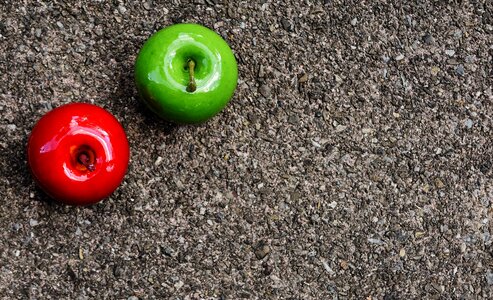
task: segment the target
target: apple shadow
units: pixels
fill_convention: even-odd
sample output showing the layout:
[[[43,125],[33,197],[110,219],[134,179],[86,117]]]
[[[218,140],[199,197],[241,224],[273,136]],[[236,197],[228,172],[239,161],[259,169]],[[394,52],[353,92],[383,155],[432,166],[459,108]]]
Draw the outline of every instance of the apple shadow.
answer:
[[[147,107],[139,98],[140,96],[137,95],[137,103],[136,112],[140,114],[143,118],[143,122],[146,127],[153,128],[160,130],[165,136],[173,134],[181,125],[180,125],[166,121],[160,118]]]
[[[49,207],[52,209],[59,204],[46,194],[42,189],[38,187],[32,174],[30,171],[27,159],[27,152],[28,134],[21,139],[11,140],[8,145],[9,152],[3,154],[6,156],[5,160],[6,162],[8,157],[9,164],[2,164],[1,173],[15,191],[15,195],[19,197],[18,200],[25,200],[26,202],[33,201],[38,201]]]
[[[152,130],[156,130],[162,132],[165,136],[173,134],[180,126],[180,125],[166,121],[160,118],[154,113],[141,101],[140,96],[135,85],[133,73],[133,63],[130,67],[125,67],[119,75],[118,82],[118,88],[116,92],[113,96],[115,102],[125,101],[132,99],[131,103],[127,103],[133,106],[131,111],[137,114],[142,118],[143,126],[139,126],[139,131],[143,133]]]

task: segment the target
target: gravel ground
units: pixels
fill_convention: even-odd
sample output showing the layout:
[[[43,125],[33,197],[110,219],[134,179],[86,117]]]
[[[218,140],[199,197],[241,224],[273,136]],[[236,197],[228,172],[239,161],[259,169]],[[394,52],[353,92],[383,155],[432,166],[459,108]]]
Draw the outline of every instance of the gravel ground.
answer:
[[[257,1],[198,0],[190,1],[56,1],[0,0],[0,289],[1,299],[406,299],[484,299],[493,297],[493,119],[493,5],[490,0],[422,1],[263,0]],[[34,184],[26,163],[26,140],[35,122],[50,109],[73,101],[90,102],[106,108],[120,120],[128,133],[132,155],[129,171],[122,185],[110,198],[94,206],[83,208],[66,207],[50,201]],[[174,126],[156,119],[139,101],[133,81],[133,63],[143,42],[158,29],[179,22],[196,22],[212,28],[226,39],[237,56],[241,79],[231,104],[215,118],[200,126]]]

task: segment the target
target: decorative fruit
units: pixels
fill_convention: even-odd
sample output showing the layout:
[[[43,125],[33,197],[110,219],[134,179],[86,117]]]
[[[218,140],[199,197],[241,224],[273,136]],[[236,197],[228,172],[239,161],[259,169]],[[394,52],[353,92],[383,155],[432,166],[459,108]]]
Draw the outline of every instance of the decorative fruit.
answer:
[[[207,120],[215,115],[224,108],[231,98],[237,85],[238,73],[235,57],[228,45],[220,36],[213,31],[203,26],[195,24],[178,24],[160,30],[147,40],[140,52],[136,61],[135,72],[136,85],[145,104],[158,115],[166,120],[178,123],[199,123]]]
[[[129,147],[125,132],[115,117],[102,108],[91,104],[75,103],[61,106],[49,112],[40,119],[33,129],[28,142],[28,162],[35,180],[44,191],[53,198],[61,202],[72,205],[87,205],[95,203],[109,196],[120,184],[128,167],[129,155]]]

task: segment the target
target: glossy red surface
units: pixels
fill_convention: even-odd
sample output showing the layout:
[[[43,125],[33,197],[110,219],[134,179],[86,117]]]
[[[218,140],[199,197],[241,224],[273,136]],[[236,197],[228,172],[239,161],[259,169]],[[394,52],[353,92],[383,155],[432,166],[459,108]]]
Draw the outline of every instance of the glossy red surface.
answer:
[[[54,199],[70,205],[87,205],[95,203],[109,196],[120,184],[127,170],[129,158],[129,147],[125,132],[115,117],[105,110],[95,105],[80,103],[74,103],[59,107],[49,112],[40,119],[33,129],[28,142],[28,160],[33,176],[41,188]]]

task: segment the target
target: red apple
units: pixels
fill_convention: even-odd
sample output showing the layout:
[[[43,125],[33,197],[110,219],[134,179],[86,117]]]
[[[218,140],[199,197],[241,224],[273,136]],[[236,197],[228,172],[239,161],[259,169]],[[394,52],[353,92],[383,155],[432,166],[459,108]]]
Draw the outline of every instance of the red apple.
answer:
[[[79,103],[74,103],[61,106],[49,112],[40,119],[33,129],[28,142],[28,162],[35,180],[46,193],[56,200],[71,205],[87,205],[95,203],[109,196],[120,184],[127,170],[129,159],[129,147],[125,132],[115,117],[102,108],[91,104]]]

